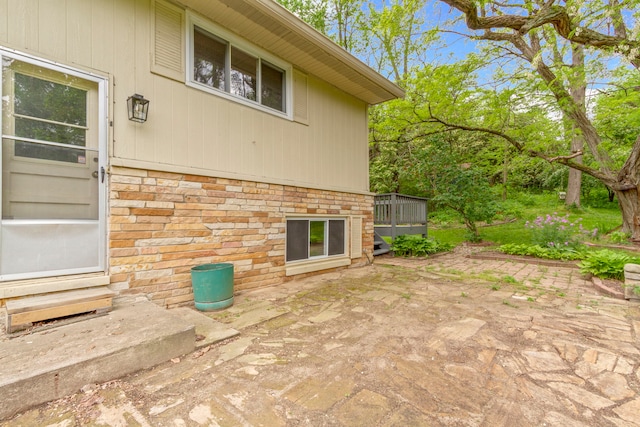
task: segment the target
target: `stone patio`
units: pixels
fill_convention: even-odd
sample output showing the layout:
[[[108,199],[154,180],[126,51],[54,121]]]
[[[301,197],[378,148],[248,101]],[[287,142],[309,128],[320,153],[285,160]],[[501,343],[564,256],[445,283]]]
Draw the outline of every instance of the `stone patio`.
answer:
[[[457,253],[425,259],[377,258],[374,265],[293,281],[276,287],[241,293],[231,308],[208,316],[240,332],[239,336],[146,370],[104,384],[89,384],[75,394],[25,412],[3,424],[7,426],[44,425],[241,426],[589,426],[640,426],[640,307],[635,303],[603,296],[572,266],[545,266],[498,260],[469,259]]]

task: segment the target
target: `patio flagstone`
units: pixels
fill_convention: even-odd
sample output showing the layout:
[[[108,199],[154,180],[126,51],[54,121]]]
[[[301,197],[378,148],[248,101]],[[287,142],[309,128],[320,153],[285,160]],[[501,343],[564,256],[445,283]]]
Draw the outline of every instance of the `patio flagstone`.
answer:
[[[575,267],[541,266],[495,260],[474,260],[457,253],[423,259],[377,258],[373,266],[294,280],[275,287],[236,294],[233,309],[207,315],[238,331],[240,335],[183,357],[109,383],[89,387],[62,400],[27,411],[4,423],[7,427],[61,423],[121,425],[123,419],[152,426],[223,425],[316,426],[507,426],[591,426],[640,427],[640,307],[635,303],[599,295]],[[507,275],[518,282],[501,281]]]

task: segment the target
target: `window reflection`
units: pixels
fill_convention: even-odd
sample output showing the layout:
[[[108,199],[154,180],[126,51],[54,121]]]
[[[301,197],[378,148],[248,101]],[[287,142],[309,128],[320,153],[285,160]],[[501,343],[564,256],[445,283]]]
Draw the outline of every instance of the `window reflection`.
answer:
[[[284,71],[281,70],[263,61],[261,65],[261,75],[262,79],[261,94],[261,104],[280,111],[284,111]]]
[[[194,80],[198,82],[218,89],[225,90],[226,86],[225,81],[225,68],[227,44],[207,33],[196,26],[194,33]]]
[[[309,253],[310,257],[319,256],[325,255],[325,221],[310,221]]]
[[[86,143],[87,108],[87,91],[64,84],[27,75],[16,72],[13,76],[14,90],[14,131],[16,136],[38,140],[85,147]],[[79,156],[84,156],[84,151],[44,145],[27,142],[17,141],[15,145],[15,156],[77,163]]]
[[[256,100],[256,82],[257,58],[254,57],[236,48],[232,48],[231,53],[231,93],[254,101]]]

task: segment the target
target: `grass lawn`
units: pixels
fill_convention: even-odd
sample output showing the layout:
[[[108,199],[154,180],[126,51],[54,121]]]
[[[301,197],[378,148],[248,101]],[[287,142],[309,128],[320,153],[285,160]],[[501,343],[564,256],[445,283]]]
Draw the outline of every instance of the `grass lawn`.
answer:
[[[518,200],[508,201],[502,214],[504,220],[498,219],[491,225],[478,227],[482,241],[494,243],[498,245],[513,243],[523,243],[527,244],[531,242],[531,230],[525,227],[526,221],[534,221],[538,216],[555,215],[562,217],[569,213],[569,221],[580,221],[584,229],[589,230],[598,229],[598,238],[589,240],[595,242],[607,239],[606,235],[610,232],[619,228],[622,223],[620,211],[616,204],[607,205],[605,208],[585,207],[578,209],[569,209],[553,195],[527,195],[524,203]],[[467,240],[467,232],[463,225],[450,214],[438,212],[433,221],[429,221],[428,236],[442,243],[449,243],[457,245]],[[448,219],[450,220],[438,223],[438,219]],[[507,222],[515,217],[515,221]]]

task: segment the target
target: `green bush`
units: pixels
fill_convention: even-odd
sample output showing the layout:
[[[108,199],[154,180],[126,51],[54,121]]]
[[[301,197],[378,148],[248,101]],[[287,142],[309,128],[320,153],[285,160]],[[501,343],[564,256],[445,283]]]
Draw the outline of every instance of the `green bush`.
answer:
[[[517,244],[506,244],[501,246],[497,249],[503,253],[512,255],[529,256],[546,259],[559,260],[577,260],[582,258],[582,251],[569,248],[559,248],[539,245]]]
[[[604,278],[608,278],[622,280],[624,279],[624,265],[628,263],[640,263],[640,258],[635,258],[623,253],[613,251],[606,249],[585,253],[579,265],[581,273],[586,274],[591,274],[597,277]]]
[[[573,250],[558,250],[554,248],[537,245],[515,244],[505,244],[498,248],[499,251],[510,255],[531,256],[547,259],[560,260],[582,260],[579,264],[580,270],[582,274],[591,274],[597,277],[624,280],[624,265],[628,263],[635,263],[640,264],[640,257],[633,257],[624,253],[605,249],[595,251]]]
[[[628,243],[628,242],[630,238],[630,234],[622,231],[614,231],[609,234],[609,238],[612,243],[622,244],[623,243]]]
[[[452,249],[453,245],[440,243],[435,240],[411,235],[401,235],[396,238],[391,245],[391,249],[395,255],[408,257],[409,256],[423,257],[435,253],[447,251]]]
[[[582,219],[570,220],[568,214],[561,216],[554,212],[552,215],[539,216],[533,221],[527,221],[525,227],[531,229],[533,243],[542,246],[560,250],[567,249],[574,250],[582,243],[582,239],[588,235],[593,236],[597,234],[597,228],[590,232],[584,229],[581,223]]]

